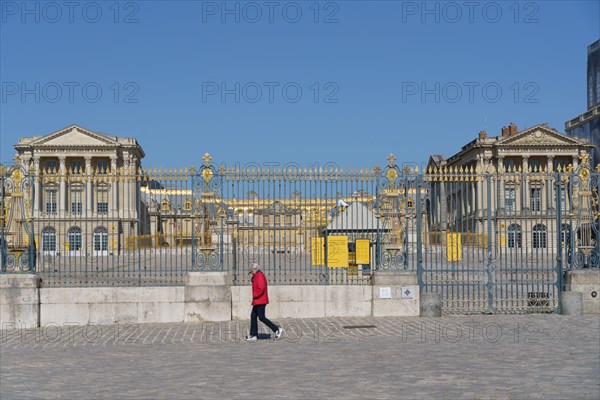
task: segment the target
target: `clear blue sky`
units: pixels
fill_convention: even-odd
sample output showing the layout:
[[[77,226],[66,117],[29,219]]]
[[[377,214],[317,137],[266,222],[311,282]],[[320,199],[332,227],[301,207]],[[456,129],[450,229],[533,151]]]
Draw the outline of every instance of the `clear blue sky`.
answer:
[[[431,153],[452,155],[484,129],[496,136],[512,120],[521,128],[545,122],[563,132],[565,122],[586,110],[586,47],[600,37],[600,9],[598,1],[472,2],[432,2],[372,1],[298,2],[209,2],[193,1],[79,2],[71,8],[60,2],[14,2],[1,0],[0,77],[2,84],[0,119],[0,160],[11,163],[18,137],[48,134],[71,124],[118,136],[136,137],[147,153],[143,163],[147,167],[180,167],[200,164],[202,154],[209,151],[215,160],[229,164],[252,162],[298,162],[304,164],[334,162],[345,167],[370,167],[383,164],[391,151],[399,161],[423,163]]]

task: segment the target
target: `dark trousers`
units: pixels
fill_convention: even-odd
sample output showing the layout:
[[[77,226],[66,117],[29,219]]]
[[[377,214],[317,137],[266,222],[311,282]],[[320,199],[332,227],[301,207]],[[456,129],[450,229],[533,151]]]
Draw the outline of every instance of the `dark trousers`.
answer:
[[[251,317],[250,336],[258,336],[258,327],[257,318],[263,323],[269,327],[273,332],[277,332],[278,328],[273,322],[266,318],[265,313],[266,304],[261,305],[255,305],[252,310]]]

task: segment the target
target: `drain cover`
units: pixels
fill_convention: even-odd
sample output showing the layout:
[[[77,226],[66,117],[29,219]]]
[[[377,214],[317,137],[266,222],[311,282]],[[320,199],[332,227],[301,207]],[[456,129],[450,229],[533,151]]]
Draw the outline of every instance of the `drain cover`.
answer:
[[[376,328],[376,326],[374,325],[352,325],[348,326],[343,326],[344,329],[352,329],[369,328]]]

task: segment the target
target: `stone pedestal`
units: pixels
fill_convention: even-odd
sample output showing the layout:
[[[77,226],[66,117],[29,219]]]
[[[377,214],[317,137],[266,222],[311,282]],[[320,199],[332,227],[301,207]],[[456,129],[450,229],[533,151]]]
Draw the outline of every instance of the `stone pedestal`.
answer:
[[[565,290],[572,292],[582,292],[583,310],[583,314],[600,314],[600,269],[581,269],[579,270],[570,271],[565,274]]]
[[[561,295],[560,310],[561,308],[561,315],[579,316],[583,315],[583,297],[581,292],[562,292]]]
[[[419,311],[420,291],[416,272],[394,271],[376,271],[373,275],[372,298],[372,315],[375,317],[400,316],[419,316]]]
[[[442,317],[442,299],[441,294],[437,293],[421,293],[420,310],[420,317]]]
[[[197,322],[210,321],[214,322],[223,321],[230,321],[232,317],[232,302],[229,273],[224,272],[189,272],[185,280],[184,295],[184,322]]]
[[[0,277],[0,329],[13,329],[18,328],[22,329],[39,327],[40,315],[39,311],[40,307],[39,290],[40,278],[32,274],[2,274]]]

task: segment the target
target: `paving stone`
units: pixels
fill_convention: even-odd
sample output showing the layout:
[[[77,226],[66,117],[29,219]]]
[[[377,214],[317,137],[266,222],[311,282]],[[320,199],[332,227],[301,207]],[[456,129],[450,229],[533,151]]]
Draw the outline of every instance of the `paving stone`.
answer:
[[[144,398],[163,399],[234,398],[301,399],[307,398],[444,399],[600,399],[600,318],[593,316],[570,317],[555,315],[497,315],[435,318],[338,318],[277,320],[285,329],[284,339],[275,340],[262,328],[259,341],[250,344],[242,340],[248,331],[248,321],[210,323],[83,326],[52,326],[31,330],[7,329],[0,334],[0,399],[48,398],[135,399]]]

